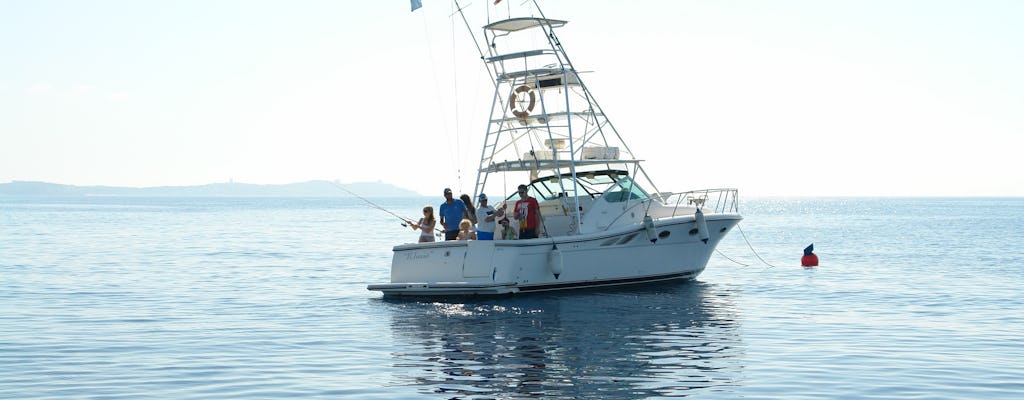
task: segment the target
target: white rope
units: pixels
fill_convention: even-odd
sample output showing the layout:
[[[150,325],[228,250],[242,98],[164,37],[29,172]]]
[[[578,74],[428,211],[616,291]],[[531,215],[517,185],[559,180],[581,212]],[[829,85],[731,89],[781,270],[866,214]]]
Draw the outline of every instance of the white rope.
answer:
[[[738,228],[744,240],[752,252],[759,260],[770,268],[774,268],[776,266],[769,263],[762,258],[754,249],[750,243],[742,229],[738,223],[736,228]]]
[[[732,262],[741,266],[745,267],[749,266],[749,264],[745,264],[737,261],[727,256],[718,249],[716,248],[715,250],[718,254]]]

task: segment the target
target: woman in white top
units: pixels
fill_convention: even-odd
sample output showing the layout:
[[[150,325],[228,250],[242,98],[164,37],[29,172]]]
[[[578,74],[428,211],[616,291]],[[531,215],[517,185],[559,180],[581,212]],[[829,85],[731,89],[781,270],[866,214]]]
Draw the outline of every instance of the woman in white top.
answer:
[[[435,240],[433,233],[436,222],[434,215],[433,207],[428,205],[423,208],[424,217],[422,218],[416,223],[411,224],[412,229],[420,231],[419,243],[428,242],[434,242]]]

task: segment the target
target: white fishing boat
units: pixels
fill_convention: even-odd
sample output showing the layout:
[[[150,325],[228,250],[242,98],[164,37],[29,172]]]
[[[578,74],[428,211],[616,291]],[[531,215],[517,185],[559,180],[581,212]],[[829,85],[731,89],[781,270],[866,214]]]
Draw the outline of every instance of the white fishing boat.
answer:
[[[495,84],[488,127],[485,134],[473,199],[480,193],[497,194],[509,192],[505,182],[528,182],[528,194],[538,201],[542,220],[538,239],[447,241],[395,245],[389,283],[371,284],[368,289],[391,295],[435,296],[512,294],[692,279],[703,271],[718,242],[740,221],[737,189],[708,189],[677,192],[661,191],[652,181],[597,102],[563,48],[557,33],[568,21],[540,17],[510,18],[484,25],[483,59]],[[507,198],[509,216],[518,193]]]

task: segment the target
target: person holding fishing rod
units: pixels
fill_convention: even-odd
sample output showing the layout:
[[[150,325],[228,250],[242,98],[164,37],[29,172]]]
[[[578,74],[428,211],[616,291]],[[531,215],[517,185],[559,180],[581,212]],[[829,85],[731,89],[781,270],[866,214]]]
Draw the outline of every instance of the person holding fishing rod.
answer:
[[[402,227],[412,227],[412,229],[422,231],[418,242],[435,242],[433,232],[436,225],[436,219],[434,218],[433,207],[429,206],[425,206],[423,210],[425,218],[421,218],[418,223],[414,223],[409,219],[394,213],[335,182],[334,186],[360,199],[372,207],[382,211],[402,220]]]
[[[432,206],[426,205],[423,209],[424,217],[420,219],[417,223],[412,223],[410,220],[408,225],[414,230],[420,230],[419,243],[428,242],[433,242],[435,241],[433,233],[436,222],[434,211]]]

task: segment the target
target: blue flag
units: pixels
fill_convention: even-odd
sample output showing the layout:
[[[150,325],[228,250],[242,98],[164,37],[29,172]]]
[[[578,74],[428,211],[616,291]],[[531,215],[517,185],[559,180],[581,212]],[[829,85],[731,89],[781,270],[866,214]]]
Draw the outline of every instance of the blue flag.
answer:
[[[421,0],[411,0],[411,11],[414,11],[421,7],[422,7],[422,5]]]

